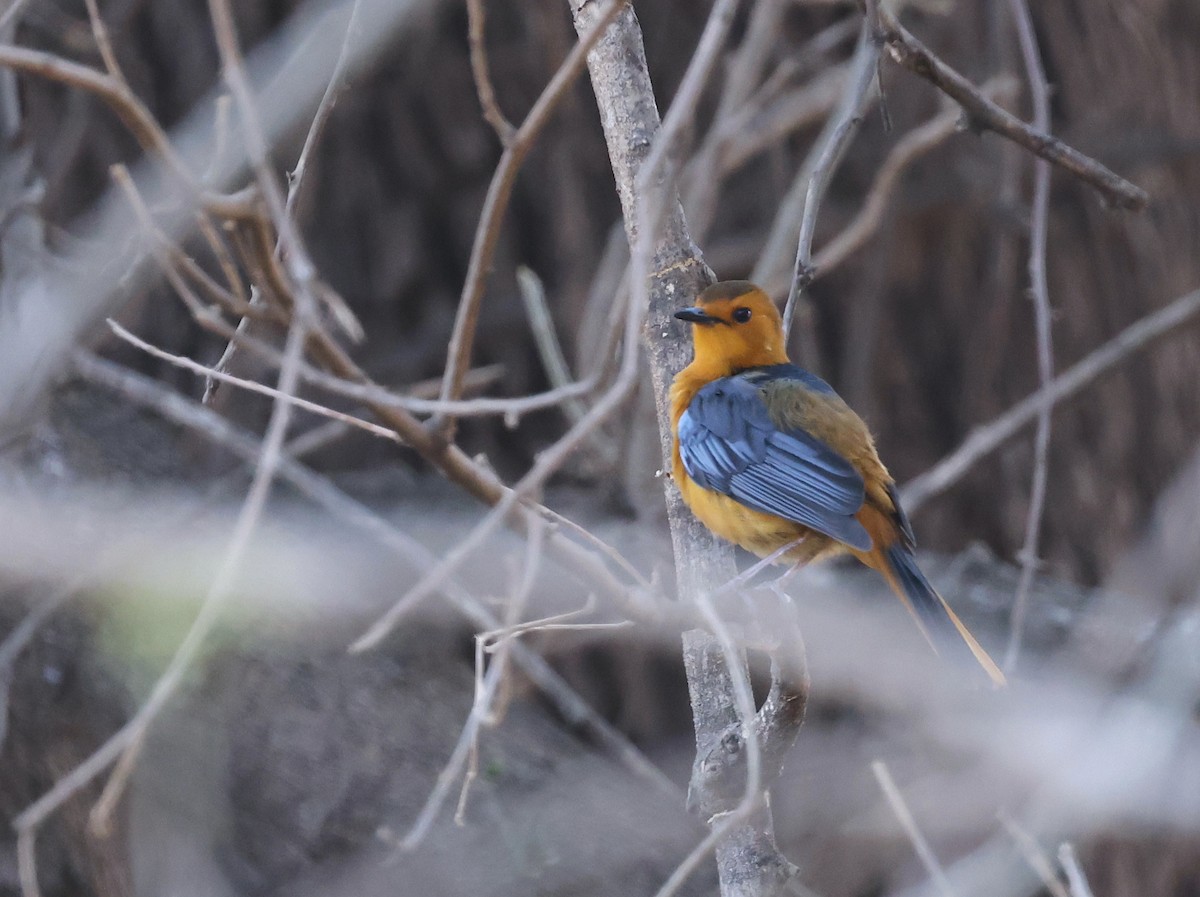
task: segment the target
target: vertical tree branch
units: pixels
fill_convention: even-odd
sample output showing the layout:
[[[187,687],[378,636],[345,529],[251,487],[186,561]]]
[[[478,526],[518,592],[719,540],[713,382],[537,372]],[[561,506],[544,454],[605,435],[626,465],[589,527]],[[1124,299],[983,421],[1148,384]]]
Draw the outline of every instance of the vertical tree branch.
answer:
[[[783,315],[785,341],[789,332],[801,291],[813,280],[816,270],[812,263],[812,245],[815,234],[816,220],[825,191],[849,145],[857,132],[877,72],[881,43],[873,17],[869,15],[864,18],[861,33],[842,100],[819,138],[812,152],[813,162],[808,180],[791,283]]]
[[[1032,488],[1020,558],[1021,572],[1010,621],[1010,635],[1004,659],[1005,671],[1012,673],[1019,656],[1030,590],[1037,565],[1037,555],[1047,484],[1052,408],[1047,405],[1038,410]],[[1035,317],[1039,388],[1044,389],[1053,377],[1053,346],[1051,330],[1051,314],[1046,271],[1047,233],[1050,180],[1050,162],[1040,158],[1035,161],[1034,191],[1031,208],[1028,264]],[[1015,23],[1033,102],[1033,127],[1046,134],[1050,131],[1049,90],[1026,0],[1009,0],[1009,7]]]
[[[670,158],[678,128],[691,117],[691,107],[711,59],[723,38],[732,4],[717,2],[662,133],[636,15],[627,7],[589,55],[588,63],[615,178],[631,253],[631,301],[649,303],[645,334],[665,460],[671,456],[671,435],[667,394],[671,378],[691,359],[688,335],[671,316],[683,304],[689,303],[713,279],[693,242],[674,188],[674,169],[661,169]],[[691,803],[704,812],[713,809],[712,832],[665,884],[661,893],[673,893],[704,852],[715,846],[723,894],[765,895],[781,893],[796,872],[775,847],[770,807],[741,790],[754,785],[747,765],[742,765],[736,791],[724,803],[693,789]],[[737,657],[732,670],[719,640],[707,632],[691,631],[684,638],[685,665],[692,694],[699,754],[716,749],[731,735],[744,745],[763,741],[752,704],[738,711],[738,682],[746,672]],[[704,595],[733,574],[732,551],[714,538],[686,509],[676,489],[668,487],[666,499],[674,550],[678,589],[681,599],[703,605]],[[594,0],[570,0],[577,32],[585,34],[598,9]]]

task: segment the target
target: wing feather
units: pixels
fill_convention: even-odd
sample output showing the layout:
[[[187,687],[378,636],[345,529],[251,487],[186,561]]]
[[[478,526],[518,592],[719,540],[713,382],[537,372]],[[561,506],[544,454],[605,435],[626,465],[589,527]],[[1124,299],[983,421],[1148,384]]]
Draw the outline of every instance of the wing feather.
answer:
[[[680,453],[686,471],[700,486],[731,497],[749,507],[799,523],[861,550],[870,550],[871,538],[854,516],[864,503],[864,480],[847,459],[800,428],[781,430],[773,423],[758,386],[741,375],[716,380],[699,391],[681,417],[678,426]]]

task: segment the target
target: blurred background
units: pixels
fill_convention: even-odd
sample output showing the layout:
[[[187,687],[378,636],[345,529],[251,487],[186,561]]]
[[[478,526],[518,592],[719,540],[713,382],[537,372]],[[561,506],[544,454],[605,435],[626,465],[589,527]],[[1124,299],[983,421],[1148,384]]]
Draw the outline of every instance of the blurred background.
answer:
[[[428,613],[374,654],[349,657],[343,647],[414,576],[284,486],[244,587],[246,616],[230,620],[150,740],[116,838],[98,839],[86,824],[98,791],[85,791],[42,830],[39,867],[43,894],[291,894],[326,893],[651,894],[704,831],[675,796],[646,787],[519,673],[503,724],[487,733],[474,813],[460,829],[444,810],[426,845],[397,864],[382,864],[428,794],[471,706],[473,626],[450,613]],[[1129,359],[1054,412],[1038,582],[1029,625],[1029,678],[1006,701],[899,688],[892,671],[845,670],[836,614],[812,609],[813,707],[776,797],[781,846],[816,894],[915,894],[929,879],[882,799],[868,763],[886,757],[940,855],[982,893],[1032,894],[1045,887],[995,814],[1000,805],[1053,851],[1074,839],[1096,896],[1200,893],[1200,773],[1196,742],[1200,568],[1200,327],[1194,322]],[[0,764],[0,806],[10,819],[83,759],[137,707],[193,614],[247,475],[230,453],[63,368],[50,393],[4,445],[5,631],[79,575],[84,598],[50,614],[18,656],[3,655],[9,726]],[[818,272],[793,334],[793,359],[829,380],[868,422],[897,481],[910,481],[1038,386],[1027,263],[1031,156],[962,122],[902,168],[868,239]],[[377,382],[402,389],[440,375],[485,193],[503,147],[481,113],[469,59],[467,8],[460,0],[418,0],[349,78],[312,159],[297,219],[322,277],[346,300],[367,333],[352,355]],[[1107,209],[1089,186],[1053,170],[1047,259],[1056,367],[1062,371],[1141,318],[1200,286],[1200,6],[1192,0],[1064,0],[1030,5],[1051,90],[1053,133],[1149,191],[1152,203],[1140,214]],[[695,122],[681,189],[694,236],[719,279],[752,278],[786,295],[799,217],[785,199],[837,99],[862,18],[856,3],[746,0]],[[540,278],[570,370],[581,377],[596,363],[628,250],[594,99],[585,75],[556,112],[519,175],[487,286],[473,364],[490,370],[485,394],[517,397],[551,387],[517,282],[522,266]],[[1030,427],[913,515],[937,581],[997,653],[1004,642],[1030,494],[1034,443]],[[53,255],[86,243],[113,164],[141,156],[126,127],[96,98],[48,79],[20,76],[20,137],[12,143]],[[536,635],[534,645],[601,716],[680,785],[690,766],[690,713],[673,636]],[[643,572],[672,576],[649,381],[549,485],[547,503],[609,539]],[[198,0],[112,0],[99,5],[131,87],[168,131],[214,101],[220,64],[206,5]],[[303,461],[438,554],[461,538],[482,512],[409,450],[354,430],[306,455]],[[886,115],[874,101],[820,211],[817,253],[854,220],[895,147],[912,129],[953,112],[931,86],[885,61],[880,70]],[[904,7],[906,27],[976,84],[991,84],[1022,118],[1031,115],[1019,50],[1006,4],[924,0]],[[519,123],[576,39],[566,2],[489,2],[485,39],[499,107]],[[132,281],[115,316],[151,344],[213,365],[226,343],[200,329],[161,277]],[[571,422],[558,407],[519,417],[464,419],[457,441],[511,483]],[[707,19],[710,3],[640,0],[635,3],[660,109],[668,106]],[[15,18],[15,43],[102,67],[83,3],[30,0]],[[304,58],[290,25],[325,5],[237,0],[236,25],[247,55],[274,49]],[[195,400],[203,381],[115,341],[101,324],[84,341],[102,356]],[[765,5],[777,24],[761,47],[757,86],[736,116],[720,108],[722,87]],[[490,596],[520,572],[521,541],[491,541],[465,577],[467,591]],[[582,605],[582,586],[544,569],[531,606],[549,614]],[[227,420],[261,433],[270,401],[229,388],[216,406]],[[92,571],[107,539],[127,539],[164,568]],[[311,118],[300,114],[271,151],[279,173],[294,165]],[[842,570],[815,573],[813,592],[875,588]],[[0,893],[19,893],[14,842],[2,838]],[[351,4],[340,3],[325,36],[337,49]],[[714,893],[716,876],[705,864],[689,893]],[[323,423],[299,412],[293,436]]]

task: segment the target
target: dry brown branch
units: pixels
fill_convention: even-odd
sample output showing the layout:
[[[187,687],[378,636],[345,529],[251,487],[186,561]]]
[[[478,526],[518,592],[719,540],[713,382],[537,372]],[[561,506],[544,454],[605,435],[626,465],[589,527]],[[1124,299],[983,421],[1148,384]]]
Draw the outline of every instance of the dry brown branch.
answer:
[[[467,0],[470,58],[472,73],[484,117],[493,128],[503,146],[508,147],[516,136],[516,129],[499,108],[490,76],[486,47],[485,33],[486,11],[483,0]]]
[[[261,449],[258,440],[199,403],[178,394],[144,376],[84,352],[74,354],[74,368],[87,379],[149,409],[223,447],[250,465],[256,464]],[[534,685],[543,692],[569,726],[596,743],[627,768],[672,799],[680,799],[678,788],[647,760],[635,746],[585,702],[540,656],[519,642],[513,645],[513,657]],[[327,479],[286,456],[279,463],[279,475],[310,500],[338,519],[361,531],[419,570],[429,569],[437,558],[371,509],[345,494]],[[498,622],[493,614],[453,580],[444,586],[448,600],[481,630],[497,629]]]
[[[1003,664],[1005,672],[1012,673],[1019,656],[1029,595],[1037,565],[1037,556],[1047,486],[1052,409],[1047,406],[1039,410],[1034,445],[1034,466],[1030,501],[1026,519],[1025,535],[1020,555],[1021,572],[1011,614],[1010,633]],[[1045,388],[1053,376],[1053,344],[1051,330],[1051,313],[1046,271],[1047,234],[1050,191],[1050,162],[1038,158],[1035,162],[1034,188],[1031,206],[1028,266],[1035,317],[1039,388]],[[1015,23],[1033,103],[1033,127],[1044,133],[1050,133],[1049,88],[1040,58],[1040,52],[1026,0],[1009,0],[1009,7]]]
[[[243,194],[220,195],[201,190],[187,167],[171,145],[166,135],[149,109],[117,78],[45,52],[20,47],[0,45],[0,66],[62,83],[98,96],[114,111],[145,151],[161,158],[186,187],[199,197],[204,205],[219,214],[237,218],[247,214],[247,201]]]
[[[286,200],[270,162],[266,136],[245,69],[228,0],[209,0],[208,5],[221,63],[223,77],[238,110],[245,149],[276,234],[279,259],[287,274],[287,284],[277,281],[272,284],[278,299],[288,301],[303,319],[305,330],[320,330],[317,314],[320,304],[324,304],[343,331],[355,341],[360,341],[364,335],[361,324],[341,298],[330,289],[319,289],[317,272],[295,223],[287,211]],[[267,242],[263,218],[255,214],[248,222],[261,242]],[[269,252],[260,252],[260,259],[269,275],[273,271],[276,246],[272,245]]]
[[[540,95],[527,116],[506,146],[491,180],[475,236],[467,273],[448,349],[445,380],[441,396],[442,401],[457,400],[461,395],[463,374],[468,369],[487,275],[498,242],[500,226],[520,167],[544,126],[585,65],[588,52],[597,42],[625,4],[626,0],[610,0],[590,31],[581,37]],[[447,415],[442,424],[444,439],[452,434],[453,416]]]
[[[1136,210],[1144,207],[1149,201],[1148,193],[1054,137],[1025,123],[982,95],[978,88],[943,62],[902,26],[888,8],[880,8],[878,16],[890,58],[915,74],[927,80],[961,105],[974,127],[993,131],[1046,160],[1061,167],[1095,188],[1111,203],[1117,207]]]
[[[810,153],[812,163],[804,165],[809,173],[794,265],[789,291],[783,314],[785,341],[790,330],[801,291],[811,282],[815,272],[812,262],[812,245],[820,205],[826,189],[859,127],[876,74],[881,45],[872,16],[864,16],[862,30],[841,101]]]
[[[878,759],[871,763],[872,771],[893,813],[900,824],[931,879],[942,897],[958,897],[940,863],[912,814],[901,792],[895,783],[886,764]]]
[[[110,170],[113,180],[125,194],[141,226],[151,240],[151,250],[165,277],[196,319],[211,322],[216,318],[215,310],[205,307],[188,283],[181,275],[185,273],[201,288],[212,301],[236,314],[251,314],[255,310],[242,304],[236,295],[223,289],[157,226],[141,194],[125,166],[117,163]]]
[[[1042,407],[1053,407],[1076,394],[1121,363],[1130,355],[1188,323],[1200,313],[1200,289],[1180,297],[1158,311],[1144,317],[1056,377],[1046,386],[1022,400],[996,419],[975,429],[956,450],[902,488],[901,500],[912,513],[930,498],[943,492],[959,481],[977,462],[991,453],[1035,419]]]

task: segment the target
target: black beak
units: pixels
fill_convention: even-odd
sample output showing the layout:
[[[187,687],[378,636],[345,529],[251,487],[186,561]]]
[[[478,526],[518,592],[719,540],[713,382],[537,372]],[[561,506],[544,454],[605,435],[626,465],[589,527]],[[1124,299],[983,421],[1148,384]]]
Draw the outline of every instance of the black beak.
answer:
[[[721,319],[707,314],[700,307],[691,307],[679,310],[674,313],[674,317],[681,320],[696,324],[707,325],[712,325],[721,322]]]

